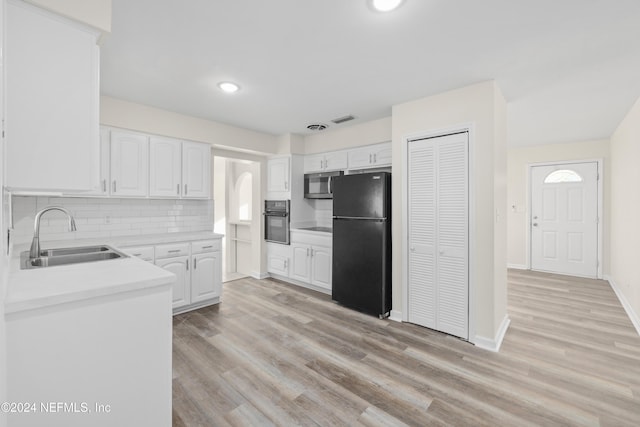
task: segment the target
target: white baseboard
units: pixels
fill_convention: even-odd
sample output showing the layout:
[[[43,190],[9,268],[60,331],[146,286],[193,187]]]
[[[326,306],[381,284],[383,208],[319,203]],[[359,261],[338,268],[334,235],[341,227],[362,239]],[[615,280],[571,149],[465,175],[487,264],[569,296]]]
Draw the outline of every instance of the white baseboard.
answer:
[[[268,278],[270,275],[269,273],[265,273],[253,272],[251,273],[251,277],[259,280]]]
[[[524,270],[528,270],[528,268],[526,265],[518,264],[509,264],[511,263],[507,264],[507,268],[512,269]]]
[[[390,314],[389,319],[390,320],[398,322],[402,322],[402,312],[401,312],[397,310],[391,310]]]
[[[510,318],[506,314],[496,334],[495,338],[492,339],[476,335],[474,344],[478,347],[487,350],[494,352],[498,352],[500,348],[507,330],[510,323]]]
[[[602,278],[608,281],[611,287],[618,298],[624,309],[631,321],[638,334],[640,335],[640,316],[635,312],[633,308],[612,277],[606,275]]]

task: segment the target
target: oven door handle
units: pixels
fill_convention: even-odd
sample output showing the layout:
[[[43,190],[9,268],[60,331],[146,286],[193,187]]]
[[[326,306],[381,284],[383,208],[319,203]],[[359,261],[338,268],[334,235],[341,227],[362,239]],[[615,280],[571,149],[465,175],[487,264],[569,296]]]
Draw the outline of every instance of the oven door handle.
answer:
[[[282,217],[286,217],[290,214],[286,213],[268,213],[266,212],[262,214],[265,216],[269,216]]]

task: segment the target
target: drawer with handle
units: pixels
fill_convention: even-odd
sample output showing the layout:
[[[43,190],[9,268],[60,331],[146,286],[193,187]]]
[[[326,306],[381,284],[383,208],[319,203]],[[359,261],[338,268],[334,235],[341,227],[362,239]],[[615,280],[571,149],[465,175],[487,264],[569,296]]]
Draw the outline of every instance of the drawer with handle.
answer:
[[[157,245],[155,248],[155,255],[156,259],[183,256],[189,255],[189,243],[176,243],[178,244],[173,244]]]
[[[217,251],[221,250],[221,242],[220,238],[215,240],[196,241],[192,242],[192,254],[196,254],[201,253]]]

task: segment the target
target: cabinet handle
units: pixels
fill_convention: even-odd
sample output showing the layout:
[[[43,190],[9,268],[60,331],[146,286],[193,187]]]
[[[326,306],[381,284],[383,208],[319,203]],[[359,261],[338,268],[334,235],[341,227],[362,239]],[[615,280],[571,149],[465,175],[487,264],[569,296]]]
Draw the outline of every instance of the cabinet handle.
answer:
[[[286,269],[288,265],[288,260],[285,260],[284,263],[284,268]]]
[[[107,191],[107,186],[106,179],[103,179],[102,183],[103,193],[106,193]]]
[[[369,154],[369,164],[373,163],[372,162],[372,156],[373,155]]]
[[[168,253],[177,253],[181,252],[181,250],[169,250]]]
[[[286,181],[284,182],[285,190],[288,190],[288,181]]]
[[[141,253],[134,253],[131,255],[138,257],[142,255]]]
[[[203,246],[202,249],[209,249],[214,247],[211,245],[206,245],[208,246]]]
[[[306,255],[308,258],[309,254],[309,248],[307,248],[306,251]]]
[[[186,263],[186,269],[188,272],[189,268],[189,261],[187,258]]]
[[[181,194],[180,193],[180,184],[177,184],[177,195]]]
[[[323,169],[323,161],[321,158],[320,163],[320,169]]]
[[[114,180],[112,185],[113,189],[113,193],[116,193],[116,180]]]
[[[184,186],[184,194],[187,195],[188,193],[188,186],[186,183]]]
[[[311,247],[310,252],[310,256],[313,257],[314,255],[314,251]]]
[[[374,153],[373,155],[373,159],[374,163],[377,163],[377,154]]]
[[[193,261],[193,268],[194,270],[197,269],[197,258],[194,258]]]

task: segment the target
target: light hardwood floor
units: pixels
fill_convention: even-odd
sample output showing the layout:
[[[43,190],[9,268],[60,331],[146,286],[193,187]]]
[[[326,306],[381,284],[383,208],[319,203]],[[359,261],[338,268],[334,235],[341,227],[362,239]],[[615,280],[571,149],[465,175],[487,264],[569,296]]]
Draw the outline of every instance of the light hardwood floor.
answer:
[[[585,425],[590,426],[640,426],[640,339],[607,282],[531,272],[509,271],[509,312],[512,322],[499,353],[488,352],[454,338],[419,326],[379,319],[340,307],[327,296],[274,281],[248,278],[225,284],[222,304],[174,317],[173,426],[242,426],[247,425],[394,426],[398,425],[515,426]]]

